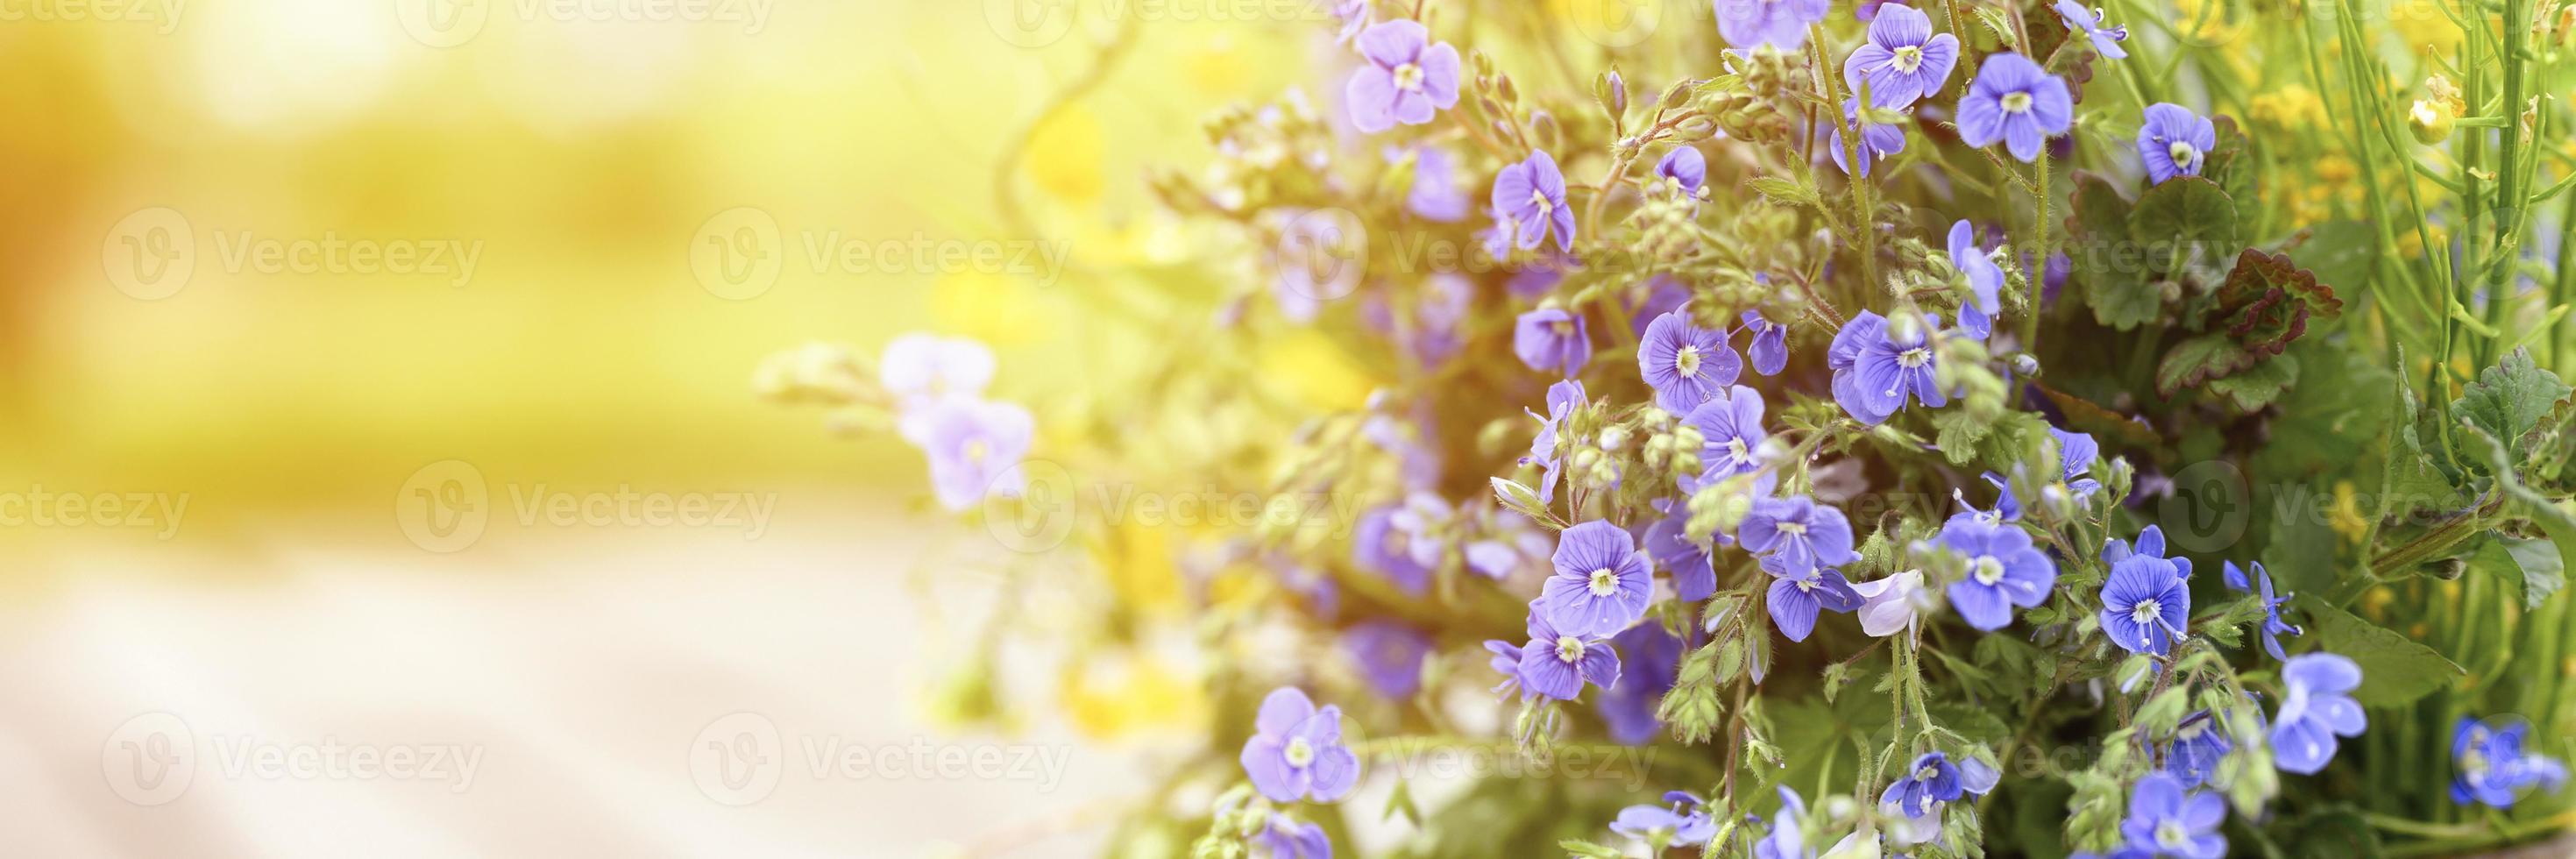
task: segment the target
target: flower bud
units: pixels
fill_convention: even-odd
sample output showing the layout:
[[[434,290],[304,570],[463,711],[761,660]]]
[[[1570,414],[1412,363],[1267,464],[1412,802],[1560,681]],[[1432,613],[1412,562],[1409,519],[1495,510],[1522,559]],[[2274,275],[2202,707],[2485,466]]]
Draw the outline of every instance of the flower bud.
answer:
[[[2446,141],[2452,134],[2457,117],[2447,106],[2426,100],[2416,100],[2409,113],[2409,129],[2419,141],[2427,145],[2434,145]]]

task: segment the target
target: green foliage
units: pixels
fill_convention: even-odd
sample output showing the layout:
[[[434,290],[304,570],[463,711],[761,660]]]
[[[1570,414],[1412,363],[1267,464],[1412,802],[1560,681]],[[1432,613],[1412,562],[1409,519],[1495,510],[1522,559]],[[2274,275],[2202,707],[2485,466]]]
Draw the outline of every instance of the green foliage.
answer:
[[[2507,445],[2509,456],[2517,461],[2530,450],[2526,437],[2571,389],[2552,372],[2536,367],[2527,349],[2514,349],[2499,365],[2482,370],[2477,381],[2467,387],[2462,397],[2451,404],[2450,412],[2454,419],[2474,426]]]
[[[2368,707],[2391,707],[2409,703],[2435,691],[2451,687],[2466,671],[2435,651],[2396,632],[2371,623],[2340,608],[2303,596],[2299,601],[2301,609],[2313,620],[2305,636],[2315,641],[2318,649],[2352,658],[2361,668],[2364,680],[2354,696],[2357,701]]]
[[[2564,561],[2552,541],[2506,538],[2501,537],[2482,542],[2468,560],[2473,570],[2494,576],[2516,594],[2516,601],[2527,610],[2537,608],[2566,584]]]

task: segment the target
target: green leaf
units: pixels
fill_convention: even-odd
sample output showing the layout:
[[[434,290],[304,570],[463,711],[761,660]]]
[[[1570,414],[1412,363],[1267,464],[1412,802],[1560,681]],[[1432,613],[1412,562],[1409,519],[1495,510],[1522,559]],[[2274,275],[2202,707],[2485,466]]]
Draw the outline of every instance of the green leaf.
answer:
[[[2222,260],[2243,248],[2236,238],[2238,228],[2234,203],[2216,183],[2197,177],[2183,176],[2153,186],[2140,196],[2136,208],[2129,214],[2130,238],[2140,244],[2150,257],[2161,263],[2170,247],[2159,247],[2178,242],[2186,253],[2197,248],[2205,259]]]
[[[2372,226],[2362,221],[2340,220],[2317,225],[2291,255],[2298,264],[2311,271],[2318,282],[2357,292],[2369,282],[2376,262],[2376,238]]]
[[[2496,575],[2515,592],[2526,610],[2536,609],[2565,585],[2565,567],[2556,547],[2549,540],[2530,540],[2499,537],[2482,543],[2470,559],[2471,568]]]
[[[1784,205],[1792,206],[1819,207],[1819,199],[1815,190],[1795,180],[1771,176],[1758,176],[1749,180],[1750,187],[1759,194]]]
[[[2452,685],[2466,671],[2430,648],[2391,630],[2376,625],[2321,600],[2301,596],[2302,608],[2313,622],[2307,636],[2317,641],[2319,650],[2349,657],[2362,668],[2363,681],[2353,698],[2367,707],[2400,706]]]
[[[2163,291],[2158,282],[2150,282],[2137,274],[2096,277],[2088,280],[2086,293],[2098,324],[2118,330],[2125,331],[2155,322],[2163,310]]]
[[[2420,510],[2455,511],[2465,505],[2460,493],[2433,458],[2422,447],[2417,426],[2421,410],[2405,375],[2398,371],[2395,375],[2394,414],[2381,490],[2381,517],[2407,517]],[[2402,371],[2404,364],[2401,348],[2398,364]]]
[[[2467,387],[2462,397],[2451,404],[2450,412],[2454,419],[2480,428],[2506,446],[2512,461],[2518,461],[2529,449],[2524,437],[2553,409],[2557,401],[2568,396],[2570,388],[2551,371],[2536,367],[2527,349],[2515,349],[2497,365],[2481,372],[2477,381]]]
[[[2246,371],[2209,381],[2208,387],[2210,391],[2223,397],[2239,412],[2250,413],[2258,410],[2278,399],[2286,388],[2295,384],[2298,378],[2299,365],[2292,356],[2283,355],[2268,361],[2262,361]]]
[[[1951,409],[1935,413],[1933,423],[1937,430],[1936,444],[1953,466],[1965,466],[1977,457],[1977,444],[1991,433],[1992,422],[1978,419],[1961,409]]]
[[[2160,396],[2170,399],[2182,390],[2199,387],[2214,379],[2223,378],[2248,369],[2261,359],[2222,333],[2210,333],[2191,338],[2178,344],[2166,353],[2156,372],[2156,388]]]
[[[2559,552],[2562,570],[2576,567],[2576,513],[2569,510],[2566,503],[2547,497],[2521,483],[2502,443],[2476,425],[2463,425],[2459,435],[2463,442],[2487,464],[2495,476],[2496,490],[2504,493],[2513,503],[2507,508],[2515,514],[2525,516],[2540,528]]]

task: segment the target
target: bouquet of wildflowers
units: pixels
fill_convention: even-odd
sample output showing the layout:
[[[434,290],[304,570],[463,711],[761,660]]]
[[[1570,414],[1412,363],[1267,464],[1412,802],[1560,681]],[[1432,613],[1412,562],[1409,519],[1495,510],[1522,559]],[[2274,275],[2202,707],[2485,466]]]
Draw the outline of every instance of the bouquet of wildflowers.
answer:
[[[1215,250],[1186,272],[1160,272],[1177,332],[1129,391],[1103,391],[1033,447],[1029,413],[979,399],[994,362],[971,344],[909,340],[888,349],[877,377],[843,350],[782,357],[769,388],[879,414],[927,453],[939,500],[989,524],[1039,505],[1023,455],[1284,497],[1348,500],[1348,523],[1270,516],[1169,549],[1176,612],[1103,611],[1072,659],[1176,627],[1196,651],[1204,739],[1117,833],[1117,855],[2175,856],[2457,855],[2552,839],[2576,821],[2560,791],[2576,722],[2576,629],[2563,588],[2576,539],[2576,444],[2561,361],[2576,249],[2576,151],[2567,132],[2576,11],[2559,0],[2188,0],[2176,6],[1938,0],[1717,0],[1709,7],[1347,0],[1337,5],[1325,83],[1212,119],[1210,164],[1155,176],[1153,190]],[[1113,603],[1136,602],[1128,523],[1084,512],[1066,526],[1096,547]],[[1463,751],[1481,764],[1434,776],[1421,760]],[[1317,386],[1362,387],[1365,398],[1297,397]]]

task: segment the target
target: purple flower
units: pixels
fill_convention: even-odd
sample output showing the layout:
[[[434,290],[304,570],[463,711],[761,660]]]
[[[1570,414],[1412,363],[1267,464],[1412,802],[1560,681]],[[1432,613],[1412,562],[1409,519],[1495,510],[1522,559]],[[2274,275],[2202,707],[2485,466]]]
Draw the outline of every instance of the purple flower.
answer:
[[[1552,503],[1554,490],[1561,476],[1563,461],[1556,451],[1559,437],[1566,429],[1566,422],[1571,414],[1586,403],[1586,393],[1580,381],[1568,379],[1551,384],[1546,396],[1547,416],[1531,415],[1541,420],[1541,426],[1533,441],[1530,454],[1521,460],[1522,465],[1537,464],[1542,467],[1542,480],[1537,492],[1542,502]]]
[[[1662,725],[1655,715],[1662,696],[1674,686],[1684,642],[1659,623],[1637,624],[1610,641],[1615,650],[1626,655],[1619,682],[1605,688],[1597,706],[1613,741],[1627,745],[1643,745],[1652,741]]]
[[[1542,307],[1521,314],[1515,325],[1514,352],[1530,369],[1572,377],[1590,360],[1592,350],[1585,321],[1581,315],[1559,307]]]
[[[1632,332],[1642,338],[1649,325],[1664,314],[1680,309],[1690,298],[1690,291],[1678,281],[1667,275],[1657,275],[1649,280],[1646,294],[1631,313]]]
[[[1446,532],[1455,512],[1446,501],[1430,491],[1417,491],[1407,495],[1402,505],[1390,516],[1389,525],[1403,535],[1402,546],[1413,562],[1426,569],[1436,568],[1448,547]]]
[[[1803,642],[1812,632],[1821,610],[1846,613],[1860,609],[1865,600],[1838,571],[1823,568],[1811,569],[1803,573],[1791,573],[1781,555],[1762,556],[1760,563],[1762,569],[1775,577],[1768,591],[1768,610],[1777,630],[1793,642]]]
[[[1409,626],[1393,621],[1380,619],[1365,621],[1350,628],[1344,635],[1344,644],[1360,671],[1361,677],[1375,690],[1386,697],[1399,700],[1411,697],[1420,688],[1422,663],[1434,644],[1427,635]]]
[[[1921,755],[1908,767],[1908,776],[1890,784],[1881,795],[1880,803],[1897,805],[1909,818],[1925,815],[1932,803],[1956,801],[1963,793],[1960,770],[1942,753],[1937,751]]]
[[[2280,673],[2287,690],[2273,720],[2270,741],[2279,770],[2300,774],[2314,774],[2322,770],[2338,749],[2337,737],[2359,736],[2366,728],[2366,714],[2350,694],[2362,681],[2362,671],[2353,660],[2335,653],[2313,652],[2285,661]]]
[[[1542,150],[1533,152],[1526,161],[1504,167],[1497,175],[1491,190],[1491,208],[1496,212],[1500,223],[1509,225],[1514,245],[1524,249],[1535,248],[1553,232],[1559,251],[1569,251],[1576,227],[1572,210],[1567,206],[1567,188],[1563,177],[1550,154]]]
[[[1677,598],[1685,602],[1699,602],[1714,594],[1716,587],[1713,559],[1707,544],[1690,538],[1687,533],[1688,510],[1680,505],[1673,505],[1671,513],[1648,527],[1641,540],[1651,559],[1670,575]]]
[[[2098,52],[2110,59],[2121,59],[2127,56],[2120,43],[2126,39],[2128,34],[2125,26],[2106,28],[2101,26],[2104,13],[2098,9],[2088,9],[2075,0],[2058,0],[2054,7],[2070,31],[2080,33],[2089,38]]]
[[[2039,156],[2046,137],[2066,133],[2072,122],[2072,100],[2066,83],[2019,53],[2001,52],[1987,56],[1967,93],[1959,100],[1957,122],[1963,143],[1982,148],[2002,140],[2015,158],[2029,163]]]
[[[1835,371],[1833,389],[1837,402],[1854,418],[1870,425],[1881,423],[1913,399],[1936,408],[1947,404],[1947,396],[1937,385],[1935,355],[1925,329],[1939,324],[1936,315],[1927,324],[1894,324],[1872,312],[1863,311],[1839,331],[1828,355],[1828,363]]]
[[[1817,504],[1805,495],[1786,498],[1766,498],[1754,500],[1737,530],[1738,542],[1753,554],[1781,556],[1779,575],[1802,575],[1822,566],[1839,566],[1855,558],[1852,530],[1842,513],[1833,507]]]
[[[2191,562],[2186,558],[2179,557],[2165,558],[2166,545],[2159,526],[2149,525],[2141,531],[2134,544],[2114,538],[2107,540],[2102,553],[2102,560],[2107,564],[2115,565],[2134,555],[2163,558],[2175,564],[2181,577],[2186,578],[2191,574]]]
[[[1525,702],[1536,694],[1522,679],[1520,667],[1525,647],[1500,640],[1486,640],[1483,646],[1492,654],[1488,665],[1505,678],[1491,690],[1498,695],[1508,695],[1516,690]]]
[[[1017,467],[1031,446],[1034,430],[1033,419],[1026,410],[1014,404],[982,400],[967,396],[948,396],[919,410],[907,433],[926,453],[935,498],[946,510],[967,510],[988,496],[1017,497],[1023,489],[1024,477]]]
[[[2046,555],[2034,547],[2028,533],[2017,526],[1989,524],[1970,519],[1952,518],[1940,532],[1939,540],[1967,560],[1969,572],[1965,579],[1951,584],[1947,591],[1951,603],[1972,627],[1986,631],[1998,630],[2012,623],[2012,607],[2034,608],[2046,600],[2058,574]]]
[[[1702,437],[1700,482],[1704,484],[1760,470],[1759,452],[1768,435],[1762,426],[1765,404],[1757,390],[1739,384],[1721,396],[1715,396],[1688,413],[1683,420],[1699,431]]]
[[[2216,831],[2226,816],[2225,802],[2216,794],[2205,792],[2187,795],[2183,784],[2168,773],[2156,772],[2143,777],[2134,787],[2127,816],[2120,828],[2127,847],[2157,856],[2172,856],[2187,859],[2222,859],[2226,853],[2227,839]]]
[[[1386,577],[1406,593],[1420,595],[1428,590],[1432,569],[1414,559],[1410,533],[1397,525],[1397,516],[1404,510],[1401,504],[1390,504],[1375,508],[1362,515],[1353,533],[1353,564],[1360,568]]]
[[[1661,158],[1654,171],[1655,175],[1672,183],[1686,196],[1695,195],[1704,184],[1707,170],[1704,155],[1695,147],[1683,145],[1674,147]]]
[[[2245,573],[2233,561],[2226,561],[2222,568],[2224,582],[2229,589],[2241,592],[2253,591],[2259,585],[2260,598],[2265,610],[2265,618],[2261,631],[2266,651],[2276,659],[2284,661],[2288,659],[2278,639],[2283,633],[2296,638],[2304,633],[2301,628],[2288,624],[2281,619],[2280,609],[2294,594],[2275,595],[2273,581],[2260,562],[2253,562],[2254,582],[2249,582]]]
[[[1461,343],[1461,330],[1473,303],[1475,290],[1473,282],[1462,275],[1443,273],[1427,277],[1415,308],[1410,343],[1417,358],[1425,365],[1437,365],[1455,354]]]
[[[1990,335],[1993,318],[2000,313],[2000,293],[2004,280],[2004,274],[1986,251],[1977,245],[1974,227],[1965,219],[1955,222],[1948,235],[1948,251],[1953,264],[1968,280],[1974,300],[1961,305],[1958,321],[1960,327],[1975,339],[1984,340]]]
[[[2173,776],[2187,788],[2200,786],[2213,774],[2221,758],[2232,749],[2232,744],[2209,711],[2204,710],[2192,714],[2181,721],[2168,748],[2163,771]]]
[[[1678,310],[1659,315],[1647,328],[1638,347],[1638,363],[1642,378],[1657,394],[1657,402],[1664,410],[1678,414],[1689,412],[1738,378],[1743,364],[1721,332],[1693,326],[1686,311]]]
[[[2159,184],[2177,176],[2201,176],[2206,154],[2214,148],[2216,143],[2213,123],[2182,106],[2169,103],[2158,103],[2145,108],[2143,122],[2136,139],[2136,147],[2152,184]],[[2073,0],[2066,0],[2061,6],[2070,5]]]
[[[1578,635],[1608,636],[1618,632],[1641,617],[1652,595],[1652,567],[1647,553],[1637,549],[1633,538],[1627,531],[1604,520],[1592,520],[1564,530],[1551,560],[1556,572],[1545,582],[1539,603],[1555,629]]]
[[[1605,689],[1616,685],[1620,677],[1620,661],[1614,650],[1599,637],[1562,632],[1550,623],[1540,605],[1534,601],[1526,624],[1530,641],[1522,646],[1515,677],[1522,687],[1525,698],[1533,694],[1560,700],[1575,700],[1586,682]],[[1495,642],[1488,642],[1488,649],[1493,651]]]
[[[1697,796],[1684,791],[1672,791],[1664,795],[1665,806],[1649,805],[1629,806],[1621,811],[1610,828],[1621,835],[1651,842],[1660,837],[1662,845],[1677,847],[1704,844],[1715,835],[1716,827]]]
[[[2101,593],[2100,625],[2115,644],[2136,654],[2168,655],[2173,640],[2183,635],[2188,622],[2190,598],[2183,571],[2173,561],[2140,553],[2113,563]]]
[[[995,374],[996,361],[990,350],[981,343],[967,338],[946,338],[912,332],[889,341],[880,358],[879,379],[881,386],[909,409],[951,395],[980,396]]]
[[[2502,717],[2479,721],[2462,716],[2456,725],[2453,751],[2456,774],[2450,793],[2456,804],[2481,803],[2497,809],[2510,808],[2524,791],[2537,787],[2556,792],[2562,788],[2568,776],[2563,762],[2525,749],[2529,725],[2518,719]]]
[[[1330,11],[1337,23],[1336,43],[1348,44],[1370,23],[1370,0],[1337,0]]]
[[[1399,19],[1370,25],[1358,37],[1358,48],[1368,62],[1353,73],[1344,91],[1354,127],[1367,134],[1392,128],[1397,123],[1416,125],[1432,122],[1438,110],[1453,107],[1458,99],[1459,56],[1448,43],[1429,43],[1427,31],[1419,22]]]
[[[1317,707],[1296,687],[1281,687],[1266,695],[1257,714],[1255,734],[1246,741],[1239,759],[1255,787],[1273,802],[1286,803],[1307,799],[1325,803],[1338,801],[1354,786],[1358,773],[1358,758],[1341,742],[1341,710],[1336,706]]]
[[[1887,155],[1903,152],[1906,142],[1906,136],[1902,126],[1867,122],[1861,114],[1857,97],[1845,100],[1845,122],[1832,125],[1829,134],[1828,152],[1836,166],[1847,174],[1852,172],[1845,149],[1843,134],[1846,125],[1858,127],[1860,131],[1860,158],[1859,176],[1868,177],[1873,162]]]
[[[1406,149],[1391,147],[1385,151],[1389,161],[1398,161],[1409,152],[1414,159],[1412,180],[1406,207],[1416,216],[1436,222],[1452,223],[1464,220],[1470,212],[1474,201],[1458,186],[1454,161],[1447,151],[1425,145]]]
[[[1263,830],[1255,838],[1268,852],[1271,859],[1331,859],[1333,854],[1327,833],[1318,825],[1299,822],[1282,814],[1271,813]]]
[[[1747,310],[1740,315],[1742,325],[1754,333],[1748,350],[1753,368],[1758,373],[1765,376],[1776,375],[1784,370],[1788,354],[1785,343],[1787,326],[1770,322],[1757,311]]]
[[[1748,52],[1765,45],[1793,54],[1801,49],[1809,26],[1825,19],[1830,10],[1830,0],[1713,0],[1712,5],[1721,36],[1731,47]]]
[[[1900,110],[1941,89],[1959,57],[1960,45],[1955,34],[1935,32],[1928,15],[1909,6],[1886,6],[1871,21],[1867,41],[1850,54],[1842,70],[1848,87],[1856,95],[1866,88],[1873,106]]]
[[[1777,788],[1783,804],[1775,814],[1768,834],[1754,845],[1754,859],[1808,859],[1812,855],[1804,843],[1804,818],[1808,815],[1802,796],[1783,784]]]

